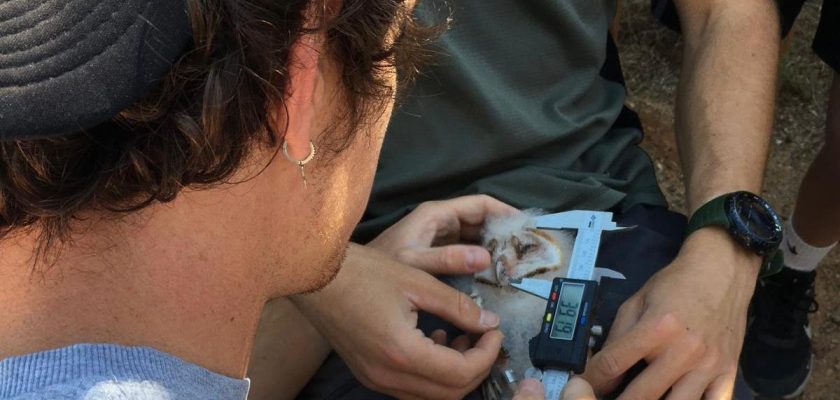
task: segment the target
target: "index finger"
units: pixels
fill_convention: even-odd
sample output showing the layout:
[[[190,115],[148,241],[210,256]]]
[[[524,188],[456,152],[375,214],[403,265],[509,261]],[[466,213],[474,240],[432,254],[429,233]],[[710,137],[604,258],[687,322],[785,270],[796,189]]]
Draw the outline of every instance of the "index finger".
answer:
[[[462,353],[453,349],[427,342],[427,346],[423,351],[416,354],[412,364],[415,368],[415,372],[429,379],[451,387],[462,387],[488,374],[491,367],[498,357],[503,337],[501,331],[495,330],[484,333],[475,346]]]
[[[592,357],[588,364],[583,376],[596,390],[607,387],[637,363],[646,358],[659,348],[668,336],[671,324],[667,321],[654,318],[647,318],[643,317],[633,328],[624,335],[607,344],[603,349]]]
[[[457,327],[469,333],[479,333],[494,329],[500,324],[499,317],[490,311],[481,308],[466,294],[451,287],[424,273],[417,273],[409,289],[406,293],[414,307],[437,316],[453,324]]]

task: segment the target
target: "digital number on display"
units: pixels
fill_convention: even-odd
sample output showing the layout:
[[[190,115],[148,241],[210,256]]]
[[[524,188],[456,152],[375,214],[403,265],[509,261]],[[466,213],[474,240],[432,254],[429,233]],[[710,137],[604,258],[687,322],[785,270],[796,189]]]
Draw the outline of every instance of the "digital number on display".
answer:
[[[554,339],[571,341],[574,336],[585,287],[584,284],[568,282],[564,282],[561,287],[557,306],[551,331],[549,337]]]

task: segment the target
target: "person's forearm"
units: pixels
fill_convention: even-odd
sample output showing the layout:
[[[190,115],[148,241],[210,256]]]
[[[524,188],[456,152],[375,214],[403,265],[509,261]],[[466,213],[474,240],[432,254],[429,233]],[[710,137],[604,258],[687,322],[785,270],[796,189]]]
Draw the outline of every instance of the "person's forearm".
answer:
[[[685,42],[681,77],[676,108],[676,128],[680,154],[686,181],[687,212],[691,215],[697,208],[718,195],[739,190],[760,192],[772,129],[779,39],[778,20],[773,0],[707,1],[693,1],[678,2]]]

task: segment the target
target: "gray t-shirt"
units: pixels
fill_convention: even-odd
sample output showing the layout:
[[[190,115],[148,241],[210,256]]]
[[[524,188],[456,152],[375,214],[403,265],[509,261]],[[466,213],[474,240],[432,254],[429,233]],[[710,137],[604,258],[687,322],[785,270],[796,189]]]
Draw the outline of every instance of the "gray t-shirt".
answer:
[[[79,344],[63,348],[8,358],[0,361],[0,399],[7,400],[71,400],[174,400],[178,399],[227,400],[245,400],[251,383],[246,379],[235,379],[218,374],[165,353],[146,347],[129,347],[106,344]]]
[[[538,207],[551,211],[579,208],[601,210],[618,206],[625,209],[635,204],[665,205],[649,157],[638,145],[643,135],[638,125],[623,123],[636,115],[623,108],[626,95],[614,46],[608,41],[608,28],[615,14],[616,0],[487,0],[479,1],[450,1],[454,20],[451,28],[440,40],[440,55],[408,92],[405,104],[395,111],[387,133],[368,208],[353,238],[364,243],[395,222],[420,202],[480,193],[491,195],[520,208]],[[426,21],[440,19],[439,1],[420,1],[415,16]]]

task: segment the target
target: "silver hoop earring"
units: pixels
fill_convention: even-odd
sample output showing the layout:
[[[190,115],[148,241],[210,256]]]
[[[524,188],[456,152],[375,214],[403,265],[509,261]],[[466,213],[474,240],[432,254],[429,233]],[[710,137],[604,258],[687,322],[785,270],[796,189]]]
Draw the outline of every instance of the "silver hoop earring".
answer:
[[[303,179],[305,189],[307,186],[307,182],[304,170],[304,166],[308,163],[313,160],[316,154],[316,150],[314,144],[310,141],[309,145],[310,151],[308,155],[304,159],[300,160],[296,160],[291,157],[288,151],[288,142],[284,140],[282,147],[284,157],[291,162],[298,165],[302,179]]]

